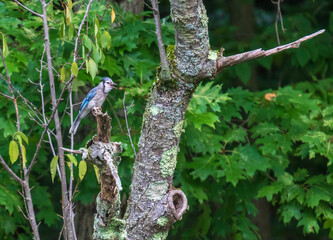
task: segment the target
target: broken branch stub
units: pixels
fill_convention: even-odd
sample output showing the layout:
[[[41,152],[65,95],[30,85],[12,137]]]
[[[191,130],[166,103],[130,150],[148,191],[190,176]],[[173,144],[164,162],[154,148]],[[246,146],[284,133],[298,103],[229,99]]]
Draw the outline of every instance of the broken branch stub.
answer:
[[[79,149],[83,152],[82,159],[90,162],[96,165],[99,169],[100,174],[99,175],[101,186],[101,190],[96,200],[97,210],[94,222],[94,232],[93,239],[124,239],[124,221],[120,217],[120,192],[122,189],[121,182],[118,173],[118,166],[120,162],[120,157],[117,155],[122,152],[121,142],[110,142],[111,130],[111,119],[106,113],[102,113],[100,108],[93,108],[92,114],[96,117],[98,134],[91,139],[86,145],[86,149]],[[114,228],[118,228],[116,232]]]
[[[108,116],[107,112],[103,113],[102,112],[100,107],[94,107],[92,110],[92,114],[96,117],[97,125],[97,136],[94,137],[94,141],[100,141],[106,143],[110,142],[111,132],[111,118],[112,117]]]

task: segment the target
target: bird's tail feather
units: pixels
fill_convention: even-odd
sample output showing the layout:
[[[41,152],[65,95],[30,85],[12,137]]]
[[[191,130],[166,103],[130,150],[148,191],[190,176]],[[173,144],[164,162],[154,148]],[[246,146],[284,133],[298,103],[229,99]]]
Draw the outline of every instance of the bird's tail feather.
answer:
[[[80,115],[80,113],[76,118],[74,122],[69,131],[70,134],[73,134],[71,133],[75,134],[80,123],[82,119]]]

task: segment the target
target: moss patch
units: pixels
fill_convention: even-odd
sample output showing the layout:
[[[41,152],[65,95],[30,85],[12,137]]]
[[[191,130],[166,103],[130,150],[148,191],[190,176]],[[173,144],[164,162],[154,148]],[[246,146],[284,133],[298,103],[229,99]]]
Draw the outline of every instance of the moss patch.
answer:
[[[151,112],[153,116],[155,116],[160,113],[164,111],[160,109],[155,105],[152,105],[150,108],[150,112]]]
[[[164,217],[159,218],[157,220],[157,224],[161,226],[166,226],[167,225],[169,221],[168,218]]]
[[[146,192],[147,198],[153,200],[153,201],[157,201],[161,200],[164,195],[165,195],[168,189],[168,184],[166,180],[160,180],[162,181],[157,181],[150,184]]]
[[[127,235],[125,229],[125,227],[126,221],[115,217],[113,218],[112,218],[110,222],[106,228],[100,227],[94,228],[99,230],[99,231],[94,233],[94,239],[104,240],[123,240],[127,239]]]
[[[182,120],[178,122],[173,129],[176,136],[178,138],[181,136],[183,124],[184,121]]]
[[[166,232],[162,232],[154,234],[152,238],[149,240],[162,240],[166,239],[166,238],[168,234],[167,230]]]
[[[216,61],[218,57],[218,51],[214,51],[210,50],[208,55],[208,59],[211,60],[215,60]]]
[[[166,151],[162,154],[162,158],[160,162],[160,166],[162,175],[164,177],[171,176],[174,172],[176,166],[177,160],[178,147],[176,146],[175,146],[170,149]]]

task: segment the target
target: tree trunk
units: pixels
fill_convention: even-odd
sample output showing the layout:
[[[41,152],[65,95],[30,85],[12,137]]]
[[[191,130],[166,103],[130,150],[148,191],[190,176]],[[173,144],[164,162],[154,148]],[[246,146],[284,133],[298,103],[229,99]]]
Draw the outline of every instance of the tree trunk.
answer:
[[[138,14],[142,12],[144,8],[144,1],[142,0],[120,0],[118,1],[117,1],[122,9],[127,12],[131,12],[135,14]]]
[[[130,195],[125,216],[127,237],[134,240],[147,239],[165,239],[171,226],[176,220],[180,220],[187,207],[187,200],[184,194],[179,190],[173,190],[173,176],[177,161],[177,154],[179,150],[179,141],[181,136],[183,123],[187,107],[193,93],[199,81],[208,75],[212,74],[212,67],[207,60],[209,45],[207,26],[208,21],[202,1],[171,1],[171,14],[176,32],[176,46],[168,48],[168,59],[172,80],[163,80],[158,72],[144,115],[142,130],[139,145],[139,151],[135,162]]]

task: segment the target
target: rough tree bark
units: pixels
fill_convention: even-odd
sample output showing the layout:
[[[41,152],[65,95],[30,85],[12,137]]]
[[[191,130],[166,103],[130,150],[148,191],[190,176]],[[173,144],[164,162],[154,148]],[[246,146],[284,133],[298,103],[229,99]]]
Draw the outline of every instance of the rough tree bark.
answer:
[[[122,220],[119,215],[119,191],[116,182],[117,174],[107,174],[106,188],[102,186],[101,192],[97,199],[97,213],[95,219],[95,239],[128,239],[132,240],[155,239],[166,239],[170,228],[174,222],[181,219],[188,207],[186,196],[182,191],[173,189],[173,176],[177,161],[177,156],[183,124],[187,107],[192,95],[200,81],[206,78],[213,78],[225,68],[243,62],[253,59],[266,56],[291,48],[297,48],[300,43],[322,33],[322,31],[310,35],[288,45],[281,46],[267,51],[260,49],[228,57],[224,57],[222,53],[210,50],[208,31],[208,19],[202,0],[170,0],[172,21],[175,27],[175,46],[169,46],[167,53],[167,64],[171,78],[165,76],[163,69],[159,69],[144,113],[141,136],[139,142],[139,150],[136,158],[126,213]],[[115,158],[116,150],[115,143],[107,143],[100,152],[90,148],[96,144],[95,148],[102,149],[102,144],[94,142],[89,148],[90,156],[90,161],[112,159],[113,165],[117,165]],[[155,0],[151,0],[154,16],[158,15],[158,6],[154,5]],[[159,42],[160,57],[162,63],[164,54]],[[107,171],[106,167],[102,167],[100,171]],[[99,152],[92,157],[93,152]],[[155,28],[158,36],[158,27]],[[108,191],[107,196],[102,194]],[[159,35],[157,39],[163,39]]]

